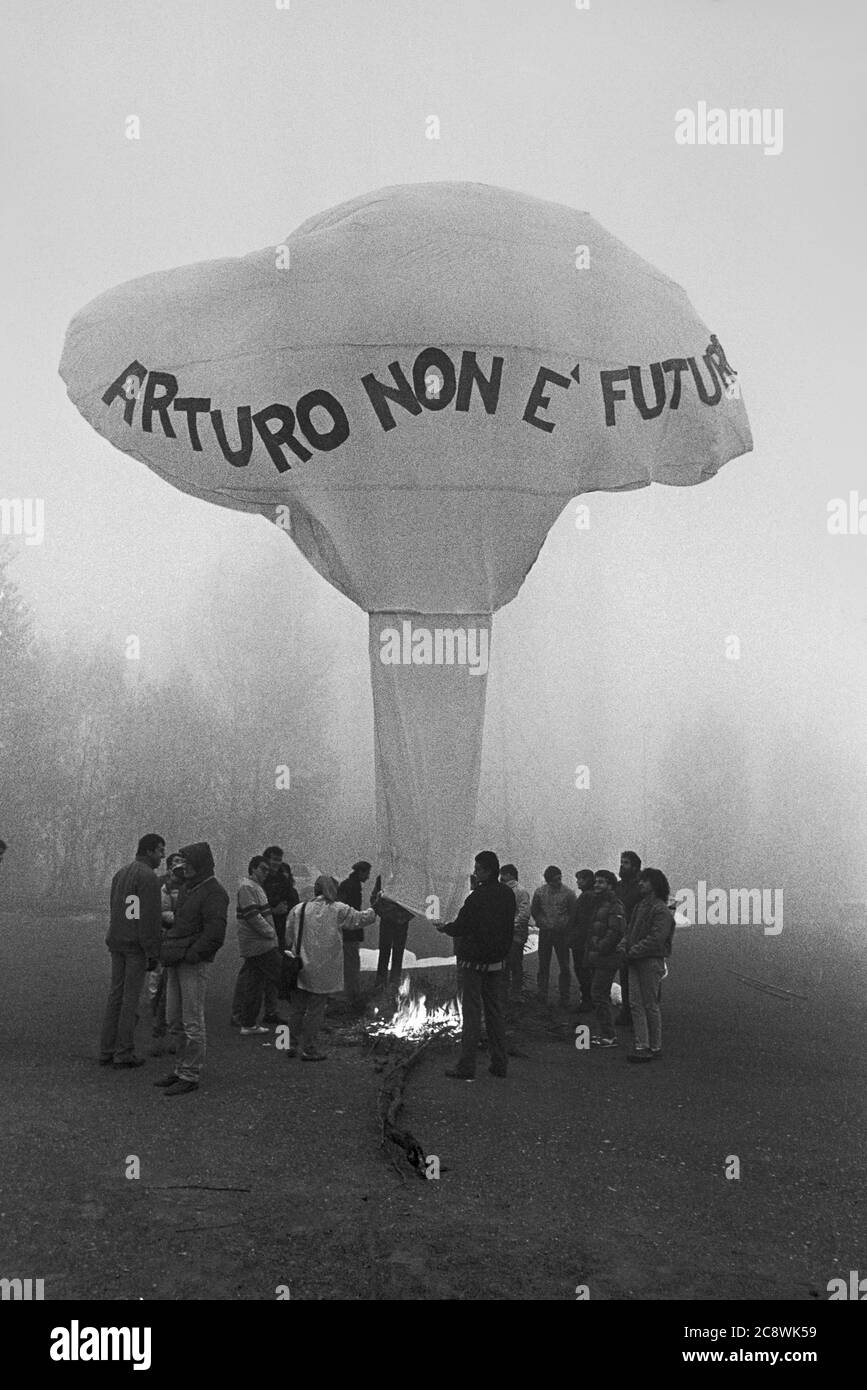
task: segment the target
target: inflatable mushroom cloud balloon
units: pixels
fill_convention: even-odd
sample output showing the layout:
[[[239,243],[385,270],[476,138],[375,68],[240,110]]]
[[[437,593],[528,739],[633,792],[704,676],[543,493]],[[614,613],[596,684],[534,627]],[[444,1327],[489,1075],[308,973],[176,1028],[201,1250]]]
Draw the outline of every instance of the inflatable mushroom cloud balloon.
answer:
[[[700,484],[753,444],[735,373],[719,340],[701,323],[683,290],[625,246],[586,213],[487,185],[443,182],[387,188],[350,201],[307,221],[277,247],[152,274],[104,293],[78,313],[68,329],[60,369],[72,402],[97,432],[184,492],[279,522],[318,572],[369,614],[369,652],[374,705],[377,815],[384,895],[408,911],[450,919],[465,895],[475,817],[493,613],[516,595],[556,518],[571,498],[592,491]]]

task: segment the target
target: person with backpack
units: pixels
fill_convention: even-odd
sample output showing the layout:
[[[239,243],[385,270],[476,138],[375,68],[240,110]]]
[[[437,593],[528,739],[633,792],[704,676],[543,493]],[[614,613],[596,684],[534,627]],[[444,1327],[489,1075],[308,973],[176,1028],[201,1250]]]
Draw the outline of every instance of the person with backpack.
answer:
[[[671,954],[675,925],[674,917],[668,906],[670,887],[666,877],[659,869],[645,868],[640,871],[638,883],[640,897],[631,917],[626,938],[626,961],[629,972],[630,996],[635,1046],[626,1061],[640,1063],[661,1059],[662,1054],[662,1027],[660,989],[666,970],[666,957]]]
[[[318,1049],[318,1036],[324,1020],[328,998],[343,990],[344,934],[372,924],[377,918],[372,909],[359,911],[338,900],[338,882],[330,875],[321,875],[315,880],[313,901],[297,904],[289,914],[286,926],[286,949],[301,960],[301,969],[290,999],[289,1020],[290,1045],[286,1054],[292,1058],[300,1052],[302,1061],[325,1061],[328,1055]]]

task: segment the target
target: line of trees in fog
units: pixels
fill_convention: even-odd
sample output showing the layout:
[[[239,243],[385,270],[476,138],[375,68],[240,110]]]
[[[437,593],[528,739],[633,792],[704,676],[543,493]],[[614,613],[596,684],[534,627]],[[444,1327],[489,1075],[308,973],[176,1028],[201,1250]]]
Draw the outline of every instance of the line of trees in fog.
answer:
[[[10,844],[0,878],[0,903],[35,904],[46,912],[103,907],[114,868],[131,858],[139,834],[156,829],[171,848],[206,838],[229,884],[270,841],[284,845],[288,860],[343,874],[356,857],[376,858],[372,723],[365,617],[332,593],[287,543],[261,547],[245,568],[244,549],[224,554],[191,586],[190,611],[165,616],[173,636],[158,661],[129,659],[123,640],[71,640],[61,648],[36,639],[33,619],[12,577],[13,551],[0,546],[0,837]],[[545,864],[559,862],[568,880],[577,867],[617,867],[619,850],[632,847],[667,873],[673,886],[783,887],[789,905],[821,917],[828,903],[865,898],[862,864],[867,788],[864,751],[847,748],[845,734],[818,710],[814,718],[758,707],[751,691],[709,675],[703,698],[679,700],[666,681],[652,697],[653,737],[641,738],[641,705],[628,705],[604,658],[594,668],[578,641],[554,642],[530,607],[546,600],[530,591],[523,610],[503,615],[495,632],[475,843],[516,862],[527,885],[539,883]],[[589,787],[578,791],[573,776],[577,757],[592,763]],[[540,684],[533,672],[551,669],[551,678]]]
[[[131,858],[139,835],[152,830],[164,835],[169,850],[201,838],[211,841],[219,871],[231,879],[245,870],[248,857],[272,841],[285,845],[288,861],[312,861],[327,870],[341,868],[359,839],[371,848],[375,842],[372,793],[359,811],[350,743],[336,747],[328,706],[328,669],[314,625],[300,632],[304,663],[290,661],[266,611],[238,609],[221,590],[218,576],[209,586],[210,600],[186,640],[191,655],[158,679],[141,679],[138,663],[116,645],[51,647],[34,639],[32,617],[11,575],[9,548],[0,557],[0,837],[8,842],[0,901],[37,904],[47,912],[105,906],[107,887],[116,868]]]

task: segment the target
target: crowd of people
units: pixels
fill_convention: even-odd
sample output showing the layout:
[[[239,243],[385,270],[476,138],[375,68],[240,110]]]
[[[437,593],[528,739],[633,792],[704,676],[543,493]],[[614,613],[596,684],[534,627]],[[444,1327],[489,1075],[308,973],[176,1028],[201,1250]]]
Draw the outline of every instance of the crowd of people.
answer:
[[[563,884],[561,869],[550,865],[532,896],[521,883],[517,868],[486,849],[475,857],[468,896],[453,923],[432,924],[454,939],[463,1022],[460,1056],[446,1074],[465,1081],[474,1078],[484,1015],[492,1075],[507,1076],[506,1003],[523,997],[524,950],[533,924],[538,933],[537,996],[547,1003],[552,958],[557,956],[560,1007],[570,1009],[573,971],[579,990],[578,1012],[592,1010],[597,1026],[589,1041],[601,1047],[617,1046],[616,1024],[634,1029],[634,1046],[627,1060],[639,1063],[661,1058],[660,990],[674,934],[668,881],[660,870],[644,867],[632,850],[622,854],[619,878],[609,870],[577,870],[577,892]],[[289,1026],[287,1055],[307,1061],[326,1060],[318,1044],[328,999],[343,993],[351,1006],[363,1007],[359,950],[366,928],[380,922],[376,988],[399,985],[411,911],[387,898],[377,877],[367,909],[361,903],[373,866],[359,859],[342,882],[325,873],[316,878],[311,899],[302,901],[280,845],[271,845],[251,859],[236,891],[235,912],[240,958],[229,1023],[247,1037]],[[151,1013],[152,1056],[174,1055],[172,1072],[154,1083],[169,1097],[197,1090],[205,1058],[205,999],[209,966],[226,939],[230,898],[217,878],[210,845],[195,842],[170,855],[160,875],[166,847],[162,836],[150,833],[140,839],[135,859],[112,879],[107,944],[111,957],[111,980],[100,1042],[100,1064],[124,1070],[145,1064],[135,1050],[135,1030],[143,1012]],[[615,1021],[611,1004],[612,986],[620,975],[622,1010]],[[288,1004],[288,1021],[279,1012],[280,1000]]]
[[[559,1001],[562,1009],[570,1008],[573,964],[580,994],[578,1013],[592,1009],[597,1026],[589,1042],[603,1048],[618,1046],[611,997],[617,975],[621,982],[621,1008],[616,1023],[634,1032],[634,1045],[626,1060],[641,1063],[662,1059],[661,983],[666,974],[675,928],[668,880],[659,869],[644,867],[635,851],[623,851],[619,878],[610,870],[577,870],[578,894],[563,884],[561,868],[550,865],[544,872],[544,883],[529,896],[513,863],[502,865],[491,850],[477,854],[471,878],[472,890],[454,923],[439,928],[454,938],[463,1010],[462,1046],[458,1063],[445,1074],[457,1079],[474,1079],[483,1012],[493,1075],[504,1078],[507,1073],[504,1009],[506,998],[522,998],[524,953],[532,921],[538,931],[537,996],[547,1004],[552,956],[556,956],[559,968]]]

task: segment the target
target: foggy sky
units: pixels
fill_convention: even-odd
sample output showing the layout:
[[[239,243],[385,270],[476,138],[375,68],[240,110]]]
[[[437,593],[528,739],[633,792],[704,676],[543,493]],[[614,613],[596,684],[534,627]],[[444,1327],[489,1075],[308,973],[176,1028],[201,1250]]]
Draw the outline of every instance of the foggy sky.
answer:
[[[867,536],[829,536],[827,501],[867,487],[861,429],[864,188],[860,143],[865,25],[858,4],[731,0],[594,1],[586,13],[562,0],[294,0],[286,12],[265,0],[214,0],[206,5],[19,2],[5,6],[7,62],[3,95],[4,298],[1,496],[45,498],[46,541],[21,548],[15,573],[48,638],[142,638],[143,671],[164,672],[173,660],[171,614],[195,624],[201,577],[215,561],[239,570],[238,603],[270,603],[249,561],[257,550],[286,555],[292,545],[265,522],[184,496],[97,436],[67,400],[56,370],[67,322],[84,303],[110,286],[151,271],[276,244],[313,213],[374,188],[403,182],[462,179],[492,183],[584,209],[685,289],[738,371],[756,447],[701,487],[589,496],[590,530],[575,530],[575,503],[564,510],[518,597],[495,618],[482,792],[530,809],[543,829],[550,809],[549,858],[574,853],[584,809],[572,778],[578,762],[606,783],[619,847],[644,833],[636,802],[642,756],[659,777],[670,728],[707,706],[741,726],[758,777],[767,744],[791,730],[793,790],[800,780],[798,739],[818,724],[845,758],[863,765],[867,743]],[[774,158],[757,148],[676,145],[674,112],[702,101],[726,107],[784,108],[784,150]],[[365,670],[366,617],[312,572],[292,589],[334,635],[335,674],[351,673],[363,754],[372,749]],[[125,139],[127,115],[140,116],[142,139]],[[440,117],[441,140],[424,138],[428,115]],[[726,638],[740,637],[740,661],[726,660]],[[852,826],[852,850],[863,843],[864,822]]]

